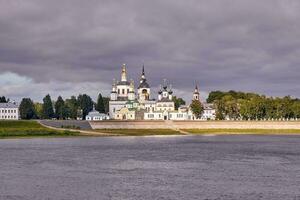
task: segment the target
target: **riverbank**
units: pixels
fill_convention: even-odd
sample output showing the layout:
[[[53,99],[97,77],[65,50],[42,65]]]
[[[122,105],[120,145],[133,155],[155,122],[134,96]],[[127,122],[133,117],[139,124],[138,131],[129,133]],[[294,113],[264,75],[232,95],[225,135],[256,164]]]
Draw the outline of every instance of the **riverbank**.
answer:
[[[43,126],[36,121],[24,121],[20,120],[22,121],[0,121],[0,138],[16,138],[37,137],[59,137],[78,136],[80,132],[65,130],[56,130],[49,128]]]
[[[77,126],[69,121],[65,121],[69,126],[62,126],[59,129],[59,121],[55,121],[57,127],[52,127],[48,120],[47,126],[41,121],[24,121],[0,121],[0,138],[17,138],[40,137],[67,137],[71,136],[76,137],[80,136],[83,137],[124,136],[139,136],[174,135],[248,135],[300,135],[300,126],[299,122],[291,122],[279,123],[285,128],[279,128],[278,124],[267,122],[229,122],[225,121],[203,122],[179,122],[186,125],[183,127],[188,127],[192,124],[198,124],[196,125],[205,128],[176,128],[176,123],[178,126],[178,122],[167,122],[161,121],[157,122],[133,121],[126,123],[119,121],[102,122],[106,124],[109,123],[111,126],[112,122],[116,126],[128,127],[124,128],[87,129],[81,130],[80,128],[76,129],[72,128]],[[150,128],[143,128],[142,124],[150,125],[150,123],[154,126]],[[238,128],[214,128],[217,127],[224,126],[224,124],[228,127],[240,127]],[[251,123],[254,127],[258,124],[264,128],[251,128]],[[132,124],[140,124],[135,128],[131,128]],[[269,128],[270,124],[277,125],[275,128]],[[91,128],[96,123],[101,124],[98,122],[91,122]],[[155,128],[158,123],[161,128]],[[83,120],[79,123],[83,124]],[[207,128],[208,125],[211,128]],[[248,126],[244,125],[248,124]]]

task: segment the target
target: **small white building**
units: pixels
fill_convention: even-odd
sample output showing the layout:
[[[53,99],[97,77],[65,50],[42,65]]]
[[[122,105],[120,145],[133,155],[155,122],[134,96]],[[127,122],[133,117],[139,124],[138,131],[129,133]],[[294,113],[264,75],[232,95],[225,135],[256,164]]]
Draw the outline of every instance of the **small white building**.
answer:
[[[100,113],[94,109],[91,112],[90,111],[86,117],[86,120],[89,121],[97,121],[108,120],[110,119],[109,115],[108,115],[104,113]]]
[[[213,105],[213,104],[204,103],[203,106],[204,110],[203,108],[203,112],[201,118],[203,120],[215,120],[216,118],[216,110]]]
[[[0,120],[19,120],[19,107],[17,103],[13,102],[8,102],[10,103],[0,103]]]

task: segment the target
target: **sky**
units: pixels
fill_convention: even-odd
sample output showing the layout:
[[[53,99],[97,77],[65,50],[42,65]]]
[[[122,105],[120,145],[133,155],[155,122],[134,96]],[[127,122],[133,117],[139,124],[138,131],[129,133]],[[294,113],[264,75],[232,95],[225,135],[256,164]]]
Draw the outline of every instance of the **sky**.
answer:
[[[120,79],[121,64],[126,63],[129,77],[138,82],[142,67],[144,63],[147,78],[153,92],[152,97],[156,98],[156,92],[164,77],[171,83],[175,94],[187,100],[191,98],[196,81],[199,85],[202,99],[205,99],[210,91],[217,90],[227,91],[234,90],[264,94],[271,96],[282,96],[289,95],[300,99],[300,1],[296,0],[153,0],[28,0],[0,0],[0,96],[4,95],[19,102],[23,97],[29,97],[38,102],[48,93],[55,99],[59,94],[65,98],[82,93],[86,93],[95,99],[100,91],[105,97],[109,95],[113,78]]]

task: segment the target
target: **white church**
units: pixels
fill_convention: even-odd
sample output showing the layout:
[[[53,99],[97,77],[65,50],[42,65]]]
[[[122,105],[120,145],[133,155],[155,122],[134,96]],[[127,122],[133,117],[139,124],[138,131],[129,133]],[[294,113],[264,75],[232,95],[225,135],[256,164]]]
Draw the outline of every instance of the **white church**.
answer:
[[[173,97],[173,92],[171,86],[164,81],[158,92],[157,100],[151,98],[151,90],[150,86],[147,81],[145,74],[144,65],[142,71],[142,72],[137,90],[137,94],[136,92],[133,80],[128,81],[127,76],[126,66],[124,63],[122,67],[121,77],[121,81],[113,81],[112,89],[109,104],[109,118],[117,120],[210,120],[214,120],[216,112],[211,104],[203,103],[204,111],[200,119],[195,118],[189,106],[182,106],[175,110],[175,105],[172,99]],[[200,95],[197,85],[193,94],[193,100],[197,100],[200,101]]]

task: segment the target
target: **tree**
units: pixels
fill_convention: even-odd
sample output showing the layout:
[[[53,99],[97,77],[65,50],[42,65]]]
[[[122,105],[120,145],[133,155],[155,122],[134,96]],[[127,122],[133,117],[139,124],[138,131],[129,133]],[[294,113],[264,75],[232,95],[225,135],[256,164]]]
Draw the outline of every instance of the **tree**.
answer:
[[[213,91],[211,92],[210,92],[207,99],[207,103],[212,103],[216,101],[216,100],[220,100],[225,94],[224,92],[218,91]]]
[[[21,102],[19,107],[20,115],[21,119],[25,119],[27,120],[32,119],[36,119],[37,117],[36,112],[35,110],[33,101],[29,98],[23,98]]]
[[[38,119],[42,119],[43,117],[43,111],[42,113],[43,109],[43,105],[44,104],[40,103],[36,102],[38,103],[34,103],[34,107],[36,114],[36,115]]]
[[[65,104],[67,111],[67,117],[73,119],[77,119],[78,115],[79,104],[75,96],[71,96],[71,98],[70,99],[66,99]]]
[[[224,103],[225,112],[225,116],[229,117],[229,119],[238,119],[239,117],[239,107],[237,101],[233,96],[228,94],[229,95],[224,96],[222,99],[222,100]]]
[[[226,111],[225,108],[225,104],[224,100],[220,99],[219,100],[215,100],[214,102],[214,106],[216,109],[216,119],[219,120],[224,120],[226,115],[225,112]]]
[[[86,115],[88,115],[88,114],[93,108],[94,104],[90,96],[89,96],[85,94],[81,95],[78,96],[78,101],[80,108],[82,111],[82,119],[86,120],[85,119]]]
[[[179,110],[178,109],[181,105],[185,105],[186,102],[181,98],[178,98],[175,96],[174,95],[172,99],[175,105],[175,110]]]
[[[43,98],[42,118],[45,119],[52,119],[54,117],[54,113],[52,101],[50,96],[49,94],[47,95]]]
[[[101,113],[105,113],[105,109],[103,97],[102,97],[101,93],[99,93],[97,101],[96,108],[95,109]]]
[[[203,112],[203,107],[200,101],[198,100],[193,100],[190,106],[192,111],[196,118],[200,118]]]
[[[0,97],[0,103],[7,103],[8,101],[5,96],[1,96],[3,97]]]
[[[108,113],[109,111],[109,104],[110,98],[108,97],[103,97],[103,100],[105,109],[105,113]]]
[[[55,114],[56,118],[61,120],[66,119],[66,110],[64,101],[61,96],[59,96],[55,104]]]
[[[293,117],[299,119],[300,117],[300,101],[295,101],[292,106],[293,113]]]

